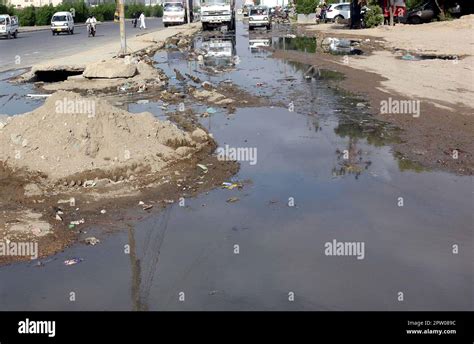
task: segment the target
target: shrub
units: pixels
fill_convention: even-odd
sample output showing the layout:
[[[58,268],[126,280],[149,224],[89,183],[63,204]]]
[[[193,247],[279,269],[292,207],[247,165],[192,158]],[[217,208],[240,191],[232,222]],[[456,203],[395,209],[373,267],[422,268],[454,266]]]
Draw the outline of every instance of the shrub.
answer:
[[[17,11],[17,14],[19,18],[20,25],[23,26],[34,26],[36,21],[35,14],[35,8],[32,6],[28,6],[30,7],[27,7]]]
[[[96,18],[97,20],[102,21],[109,20],[113,20],[116,7],[114,3],[106,3],[104,4],[100,4],[96,7],[90,8],[90,14],[93,14]]]
[[[51,19],[56,10],[55,10],[54,6],[50,5],[46,5],[41,7],[37,7],[36,9],[35,16],[35,25],[49,25],[51,21]]]
[[[377,5],[369,5],[364,17],[364,23],[366,28],[371,28],[379,25],[383,23],[384,18],[383,16],[381,7]]]
[[[296,13],[301,14],[306,14],[315,13],[316,11],[316,7],[318,6],[319,2],[318,0],[297,0],[296,5]]]

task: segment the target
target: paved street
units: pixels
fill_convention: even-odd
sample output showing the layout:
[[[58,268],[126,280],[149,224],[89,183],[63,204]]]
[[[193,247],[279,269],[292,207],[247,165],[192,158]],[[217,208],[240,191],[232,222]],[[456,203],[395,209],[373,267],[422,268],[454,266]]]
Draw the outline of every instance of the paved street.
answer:
[[[20,33],[17,39],[0,39],[0,71],[31,66],[32,64],[44,62],[52,58],[67,56],[74,53],[99,46],[110,42],[117,41],[117,51],[120,45],[119,34],[119,27],[118,23],[109,22],[98,25],[97,30],[97,36],[88,38],[85,26],[76,27],[73,35],[62,34],[58,36],[52,36],[51,31],[46,30]],[[161,18],[154,18],[146,20],[147,28],[147,32],[163,27]],[[133,28],[131,22],[126,22],[127,37],[133,37],[145,32]]]

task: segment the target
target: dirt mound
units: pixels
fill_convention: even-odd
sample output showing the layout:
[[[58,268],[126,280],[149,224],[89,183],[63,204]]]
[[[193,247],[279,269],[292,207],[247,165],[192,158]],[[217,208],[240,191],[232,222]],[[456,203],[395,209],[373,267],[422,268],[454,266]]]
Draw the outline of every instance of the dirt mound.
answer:
[[[0,129],[0,160],[13,169],[23,168],[33,172],[39,172],[45,175],[51,180],[58,180],[72,175],[95,170],[111,172],[129,167],[145,166],[152,171],[158,171],[172,162],[180,159],[200,150],[208,142],[201,132],[190,134],[183,131],[170,122],[157,120],[151,113],[133,114],[113,106],[98,98],[85,98],[75,93],[60,91],[48,98],[44,105],[32,112],[12,117]]]

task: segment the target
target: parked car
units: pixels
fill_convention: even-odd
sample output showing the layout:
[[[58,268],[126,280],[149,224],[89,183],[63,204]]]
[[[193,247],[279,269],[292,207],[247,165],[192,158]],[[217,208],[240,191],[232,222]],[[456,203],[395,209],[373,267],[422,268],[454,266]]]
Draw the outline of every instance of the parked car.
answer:
[[[0,15],[0,36],[5,37],[8,39],[12,37],[17,38],[19,24],[18,17],[16,16],[11,16],[7,14],[4,14]]]
[[[402,21],[409,24],[419,24],[431,21],[436,15],[435,9],[432,3],[428,2],[408,12],[406,16]]]
[[[348,2],[344,2],[346,3],[330,4],[325,13],[325,22],[329,21],[333,21],[337,23],[341,23],[343,20],[350,19],[350,3]]]
[[[52,16],[51,23],[51,30],[54,37],[55,34],[59,35],[59,33],[64,32],[65,32],[72,35],[74,32],[74,22],[72,14],[69,12],[57,12]]]
[[[257,6],[257,7],[252,8],[249,13],[249,30],[251,30],[255,28],[256,27],[266,27],[268,30],[271,29],[271,19],[270,12],[268,8],[268,7],[261,6]]]

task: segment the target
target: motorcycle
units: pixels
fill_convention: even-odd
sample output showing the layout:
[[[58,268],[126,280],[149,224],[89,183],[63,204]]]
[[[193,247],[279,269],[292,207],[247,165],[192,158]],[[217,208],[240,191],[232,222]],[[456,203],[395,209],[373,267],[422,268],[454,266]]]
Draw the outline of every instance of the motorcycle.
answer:
[[[96,31],[96,29],[94,25],[88,24],[88,37],[93,36],[91,37],[95,37]]]

